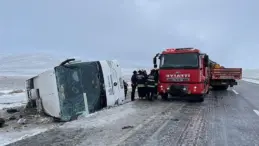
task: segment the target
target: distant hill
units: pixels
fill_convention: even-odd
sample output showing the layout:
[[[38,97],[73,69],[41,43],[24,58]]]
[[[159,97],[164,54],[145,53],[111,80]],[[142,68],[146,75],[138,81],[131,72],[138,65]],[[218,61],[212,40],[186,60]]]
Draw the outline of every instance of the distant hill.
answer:
[[[31,76],[36,75],[57,65],[61,62],[68,58],[61,56],[54,55],[43,53],[25,53],[27,54],[15,55],[6,55],[0,54],[0,76]],[[251,78],[255,78],[259,79],[259,69],[252,69],[248,70],[244,70],[243,73],[243,77]],[[123,68],[123,66],[122,65],[122,70],[125,80],[130,81],[131,76],[133,71],[135,70],[139,70],[141,68]],[[148,73],[151,70],[147,69],[146,69]],[[69,57],[73,59],[73,56]]]
[[[2,56],[4,55],[0,56],[0,76],[21,76],[34,75],[46,70],[50,68],[59,64],[62,60],[61,56],[60,58],[46,54],[40,53],[38,54],[28,54],[14,55],[6,56],[8,55]]]
[[[53,67],[58,65],[68,57],[54,55],[43,53],[25,53],[27,54],[15,55],[6,55],[0,54],[0,76],[31,76],[36,75]],[[123,68],[122,66],[122,71],[124,75],[127,80],[131,77],[133,70],[137,70],[137,68]],[[68,58],[75,58],[72,56]],[[79,60],[81,58],[75,57]],[[86,60],[88,59],[84,59],[82,60]]]
[[[250,78],[259,79],[259,69],[246,69],[248,70],[244,70],[243,73],[243,77],[246,78]]]

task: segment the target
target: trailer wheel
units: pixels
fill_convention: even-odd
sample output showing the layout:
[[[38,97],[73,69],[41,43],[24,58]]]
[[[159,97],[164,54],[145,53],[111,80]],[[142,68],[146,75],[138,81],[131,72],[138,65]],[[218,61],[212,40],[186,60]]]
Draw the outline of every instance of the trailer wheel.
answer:
[[[223,90],[227,90],[228,88],[228,86],[221,86],[221,88],[219,89]]]
[[[213,86],[213,90],[227,90],[228,88],[228,86],[226,85],[222,85],[224,86]]]

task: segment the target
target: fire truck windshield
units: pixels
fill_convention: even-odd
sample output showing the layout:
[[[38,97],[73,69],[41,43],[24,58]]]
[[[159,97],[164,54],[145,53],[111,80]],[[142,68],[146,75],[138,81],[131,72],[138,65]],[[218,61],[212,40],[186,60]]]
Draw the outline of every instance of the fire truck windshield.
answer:
[[[198,53],[181,53],[177,54],[162,54],[161,56],[160,63],[160,67],[161,69],[170,68],[186,68],[186,69],[190,68],[190,69],[194,68],[198,68],[199,66],[199,57]]]

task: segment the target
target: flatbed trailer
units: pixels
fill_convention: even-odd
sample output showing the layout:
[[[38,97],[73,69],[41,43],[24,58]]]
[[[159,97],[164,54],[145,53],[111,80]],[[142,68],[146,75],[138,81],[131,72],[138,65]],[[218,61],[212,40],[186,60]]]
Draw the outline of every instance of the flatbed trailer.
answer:
[[[236,85],[238,85],[237,80],[241,80],[242,78],[242,68],[228,68],[220,67],[218,68],[211,68],[210,71],[210,85],[213,89],[220,90],[226,90],[229,88],[227,87],[232,87]]]

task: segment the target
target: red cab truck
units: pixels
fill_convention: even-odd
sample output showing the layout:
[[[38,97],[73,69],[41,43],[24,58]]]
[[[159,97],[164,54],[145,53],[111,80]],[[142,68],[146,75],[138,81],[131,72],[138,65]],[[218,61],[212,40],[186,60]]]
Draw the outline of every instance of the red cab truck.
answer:
[[[191,48],[177,48],[173,49],[168,49],[164,50],[161,54],[156,54],[153,60],[154,68],[158,68],[158,92],[163,99],[167,99],[168,95],[182,97],[188,97],[188,99],[198,100],[203,103],[205,95],[209,93],[210,86],[211,87],[218,90],[226,90],[229,86],[232,87],[237,84],[237,80],[242,79],[242,68],[225,68],[214,62],[210,60],[208,55],[201,53],[199,49]],[[157,64],[157,58],[159,58],[159,67]]]
[[[167,99],[169,95],[174,96],[187,97],[190,99],[197,100],[201,102],[205,101],[204,100],[204,96],[209,92],[209,76],[210,78],[209,69],[209,59],[208,55],[201,53],[200,50],[193,48],[178,48],[174,49],[167,49],[160,54],[156,55],[153,60],[154,68],[158,68],[158,92],[163,99]],[[157,58],[159,58],[159,68],[157,62]]]

